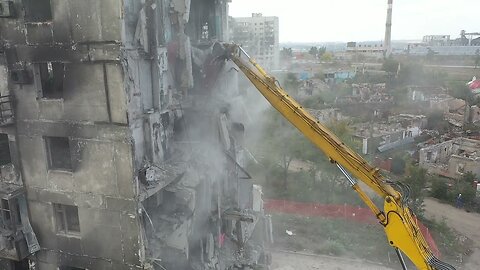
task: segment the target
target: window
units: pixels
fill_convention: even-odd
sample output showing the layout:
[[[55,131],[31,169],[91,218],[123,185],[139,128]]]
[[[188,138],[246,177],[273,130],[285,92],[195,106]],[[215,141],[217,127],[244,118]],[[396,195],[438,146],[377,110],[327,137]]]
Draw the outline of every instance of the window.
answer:
[[[46,147],[48,157],[48,168],[52,170],[66,170],[71,171],[72,169],[71,153],[70,148],[69,139],[65,137],[45,137]]]
[[[59,270],[88,270],[85,268],[73,267],[69,266],[61,266],[60,265]]]
[[[0,208],[3,224],[2,225],[3,228],[11,228],[11,219],[10,208],[8,200],[5,199],[1,199]]]
[[[430,151],[428,151],[426,157],[426,161],[430,161],[432,158],[432,152]]]
[[[11,163],[11,159],[9,145],[8,135],[6,134],[0,134],[0,165],[5,165]]]
[[[51,6],[50,0],[23,0],[24,7],[25,11],[25,20],[29,22],[42,22],[49,21],[52,19],[52,15]]]
[[[79,219],[78,214],[78,208],[75,206],[66,205],[58,204],[54,204],[55,215],[56,225],[56,229],[58,233],[74,235],[78,235],[80,231]]]
[[[8,230],[15,230],[16,226],[21,226],[21,216],[19,210],[18,203],[16,198],[1,198],[0,201],[0,228]]]
[[[54,62],[49,62],[43,63],[38,64],[41,85],[36,87],[41,87],[41,94],[43,98],[56,99],[63,98],[63,91],[64,69],[64,63]]]
[[[457,164],[457,173],[461,174],[465,173],[465,164],[459,163],[461,164]]]

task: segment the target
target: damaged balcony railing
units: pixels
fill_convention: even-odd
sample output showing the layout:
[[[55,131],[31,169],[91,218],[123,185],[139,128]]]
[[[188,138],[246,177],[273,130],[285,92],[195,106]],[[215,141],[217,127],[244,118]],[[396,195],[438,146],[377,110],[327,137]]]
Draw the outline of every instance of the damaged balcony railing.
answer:
[[[12,95],[2,95],[4,96],[0,96],[0,126],[8,125],[14,123],[14,96]]]
[[[34,233],[29,220],[26,200],[25,189],[21,186],[4,182],[0,182],[0,258],[19,261],[36,252],[40,249],[35,233]]]

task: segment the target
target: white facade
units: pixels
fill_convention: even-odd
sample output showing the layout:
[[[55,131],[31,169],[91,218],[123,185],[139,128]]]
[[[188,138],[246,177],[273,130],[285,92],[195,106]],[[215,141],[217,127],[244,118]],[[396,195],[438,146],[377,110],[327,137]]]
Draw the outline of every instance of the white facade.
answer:
[[[279,21],[278,17],[272,16],[264,16],[260,13],[253,13],[251,17],[243,17],[233,18],[229,25],[230,31],[230,40],[235,43],[240,45],[255,59],[262,65],[270,69],[274,69],[278,68],[279,60]]]

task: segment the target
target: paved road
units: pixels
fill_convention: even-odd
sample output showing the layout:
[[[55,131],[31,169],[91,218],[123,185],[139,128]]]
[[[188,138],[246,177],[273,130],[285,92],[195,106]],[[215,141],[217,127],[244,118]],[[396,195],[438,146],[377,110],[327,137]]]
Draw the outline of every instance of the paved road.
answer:
[[[456,69],[454,68],[471,69],[476,69],[476,67],[475,66],[457,65],[425,65],[425,67],[430,67],[445,68],[449,68]],[[352,63],[352,66],[380,66],[383,64],[381,63]]]
[[[343,258],[320,255],[279,251],[272,251],[272,270],[317,270],[321,269],[330,270],[393,270],[379,264],[358,260],[354,260]]]
[[[469,238],[475,243],[474,253],[470,257],[465,266],[465,270],[476,270],[480,269],[480,214],[474,213],[469,213],[461,209],[458,209],[450,205],[441,203],[436,200],[427,198],[425,201],[425,214],[427,218],[434,218],[438,220],[444,218],[447,225]]]

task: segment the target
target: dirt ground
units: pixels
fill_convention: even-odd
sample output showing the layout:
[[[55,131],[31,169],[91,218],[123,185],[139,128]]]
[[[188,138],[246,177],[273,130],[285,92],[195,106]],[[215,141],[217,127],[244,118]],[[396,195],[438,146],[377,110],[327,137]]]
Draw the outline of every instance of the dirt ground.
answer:
[[[359,260],[352,260],[344,258],[335,257],[319,255],[315,255],[300,253],[277,251],[272,251],[272,270],[315,270],[319,269],[332,270],[392,270],[379,264],[367,262]]]
[[[473,254],[468,258],[464,270],[476,270],[480,269],[480,214],[474,213],[469,213],[462,209],[458,209],[450,205],[441,203],[436,200],[427,198],[425,201],[425,216],[428,218],[434,218],[438,220],[444,219],[448,226],[456,230],[460,233],[471,239],[474,243],[474,247]]]

